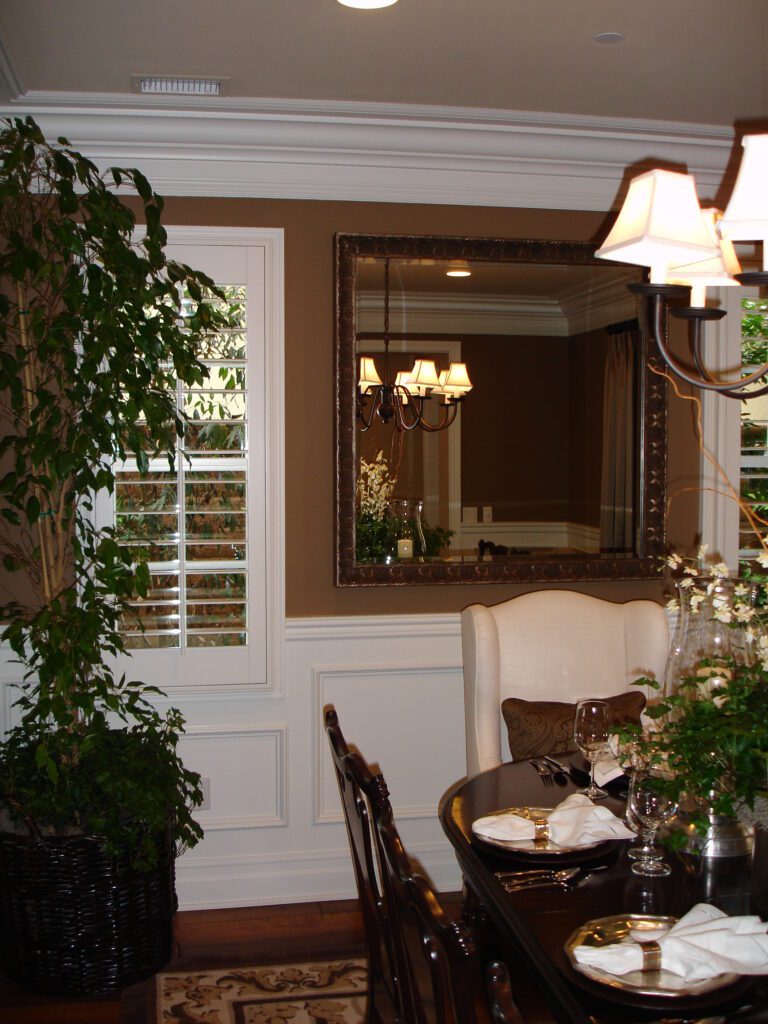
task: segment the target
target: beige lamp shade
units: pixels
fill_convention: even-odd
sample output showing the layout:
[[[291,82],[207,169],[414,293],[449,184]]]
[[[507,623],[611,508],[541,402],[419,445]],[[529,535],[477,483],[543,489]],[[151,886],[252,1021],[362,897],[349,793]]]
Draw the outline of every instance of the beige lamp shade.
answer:
[[[692,289],[690,303],[692,307],[704,307],[706,303],[706,287],[738,286],[739,282],[732,276],[742,271],[732,242],[728,239],[720,239],[718,235],[718,222],[722,216],[722,212],[715,208],[708,208],[700,211],[710,233],[714,244],[718,245],[718,255],[701,261],[680,266],[670,267],[667,278],[670,283],[690,285]]]
[[[409,386],[410,390],[416,389],[416,391],[420,396],[424,396],[431,390],[439,387],[439,380],[434,361],[426,359],[417,359],[411,372]]]
[[[361,357],[360,364],[360,375],[358,385],[362,393],[374,389],[382,384],[381,380],[376,369],[373,357]]]
[[[398,371],[395,380],[395,385],[398,387],[405,388],[407,392],[413,385],[411,378],[411,371]],[[398,394],[398,398],[402,403],[407,405],[409,400],[409,394],[401,391]]]
[[[768,135],[746,135],[742,141],[744,152],[733,192],[721,224],[721,233],[730,240],[759,241],[763,242],[763,269],[768,270]]]
[[[602,246],[596,253],[597,257],[650,267],[650,282],[666,283],[668,267],[716,256],[719,252],[702,217],[692,176],[660,169],[654,169],[632,179],[624,204],[612,229]]]
[[[462,362],[451,362],[445,377],[441,374],[441,384],[445,393],[457,396],[468,393],[472,388],[472,384],[468,374],[466,364]]]

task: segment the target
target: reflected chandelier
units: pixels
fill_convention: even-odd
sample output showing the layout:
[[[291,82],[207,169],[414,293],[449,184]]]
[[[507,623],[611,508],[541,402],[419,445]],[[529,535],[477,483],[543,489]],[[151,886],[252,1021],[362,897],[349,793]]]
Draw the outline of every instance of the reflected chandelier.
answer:
[[[378,375],[373,357],[361,356],[357,392],[357,414],[364,432],[372,426],[375,415],[385,424],[392,421],[397,431],[409,431],[417,427],[427,432],[436,432],[447,428],[455,421],[459,404],[473,387],[464,362],[451,362],[448,369],[437,374],[434,360],[417,359],[409,372],[398,371],[393,383],[389,373],[389,281],[390,259],[386,258],[384,270],[384,346],[383,379]],[[426,406],[434,396],[441,396],[439,420],[431,424],[425,417]]]
[[[746,135],[742,142],[744,153],[732,195],[724,216],[718,209],[700,209],[693,176],[656,168],[632,179],[625,200],[614,225],[595,256],[650,268],[649,283],[627,285],[630,290],[644,297],[649,306],[648,323],[660,352],[671,372],[691,385],[739,400],[768,394],[768,383],[750,388],[768,374],[768,363],[732,380],[720,380],[705,367],[701,350],[705,322],[722,319],[726,311],[705,306],[706,286],[768,285],[768,135]],[[665,336],[667,313],[688,321],[689,348],[695,371],[679,362],[669,350]],[[763,250],[763,271],[742,273],[733,246],[733,241],[761,241]],[[689,296],[688,305],[670,306],[670,300]]]

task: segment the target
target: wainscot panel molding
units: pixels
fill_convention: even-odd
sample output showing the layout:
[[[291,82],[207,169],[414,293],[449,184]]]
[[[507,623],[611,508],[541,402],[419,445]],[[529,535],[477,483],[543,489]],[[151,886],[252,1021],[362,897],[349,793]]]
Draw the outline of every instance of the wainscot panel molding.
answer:
[[[185,853],[177,862],[177,889],[181,910],[211,909],[210,891],[216,891],[216,906],[221,908],[350,898],[356,895],[352,866],[344,832],[345,845],[331,851],[308,849],[275,855],[255,855],[243,857],[204,858],[196,856],[196,851]],[[408,840],[408,850],[423,865],[429,865],[429,874],[438,888],[444,891],[458,891],[461,882],[452,848],[445,843],[433,844]],[[248,900],[244,900],[243,893],[253,894]]]
[[[101,167],[116,164],[138,166],[162,195],[177,195],[425,203],[608,211],[615,203],[626,166],[653,159],[683,165],[696,176],[702,196],[714,194],[721,181],[733,143],[733,130],[726,126],[449,107],[325,101],[175,98],[108,94],[26,92],[6,105],[3,114],[34,116],[48,137],[63,136]]]

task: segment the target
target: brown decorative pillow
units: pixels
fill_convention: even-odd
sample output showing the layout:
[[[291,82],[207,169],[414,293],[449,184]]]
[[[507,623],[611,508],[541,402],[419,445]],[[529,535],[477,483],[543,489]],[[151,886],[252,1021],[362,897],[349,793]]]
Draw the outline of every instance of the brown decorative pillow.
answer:
[[[561,752],[572,752],[576,750],[573,735],[576,704],[561,702],[529,701],[517,698],[507,698],[502,702],[501,711],[508,728],[508,741],[511,754],[514,761]],[[602,698],[609,706],[609,722],[613,727],[628,722],[638,722],[646,702],[645,695],[638,690]]]

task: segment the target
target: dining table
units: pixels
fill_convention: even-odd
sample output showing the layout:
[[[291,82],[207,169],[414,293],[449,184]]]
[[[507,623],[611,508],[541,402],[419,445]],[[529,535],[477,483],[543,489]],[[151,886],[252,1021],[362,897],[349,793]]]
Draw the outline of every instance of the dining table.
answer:
[[[768,979],[739,975],[729,982],[690,994],[642,994],[621,984],[606,984],[575,969],[566,951],[567,940],[586,923],[622,914],[679,918],[698,903],[711,903],[731,916],[759,912],[767,916],[761,893],[755,889],[751,856],[703,858],[665,850],[665,858],[673,870],[667,877],[650,877],[633,874],[627,852],[631,840],[610,840],[591,847],[559,853],[530,849],[504,849],[474,835],[471,824],[481,817],[508,808],[553,808],[583,784],[577,756],[565,753],[556,757],[569,772],[543,778],[528,761],[505,763],[458,782],[442,797],[439,813],[442,827],[453,847],[465,881],[466,918],[479,920],[494,949],[509,965],[511,975],[536,988],[546,1014],[535,1018],[565,1024],[636,1024],[647,1022],[683,1024],[720,1024],[724,1021],[768,1021]],[[579,867],[575,884],[507,890],[498,875],[542,867]],[[619,782],[608,786],[609,796],[602,803],[622,820],[626,813],[626,787]]]

